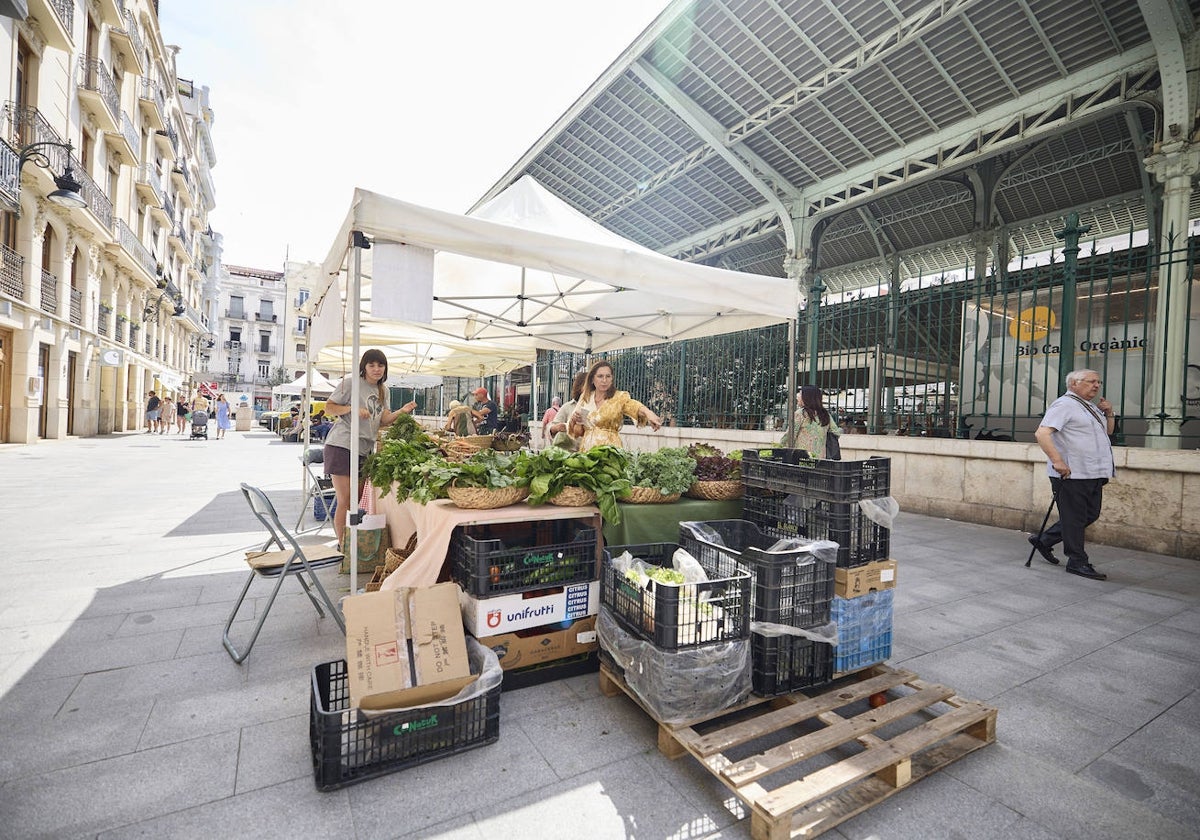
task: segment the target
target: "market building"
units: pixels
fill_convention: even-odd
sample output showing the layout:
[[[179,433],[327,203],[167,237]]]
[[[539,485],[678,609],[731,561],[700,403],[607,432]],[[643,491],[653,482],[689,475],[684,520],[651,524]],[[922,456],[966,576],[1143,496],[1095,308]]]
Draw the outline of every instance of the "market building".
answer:
[[[5,93],[0,159],[0,443],[103,434],[139,428],[147,391],[173,395],[192,388],[191,374],[210,330],[206,302],[216,289],[214,241],[207,215],[217,204],[211,171],[217,160],[210,130],[214,119],[207,88],[176,75],[176,47],[164,43],[152,0],[103,0],[97,3],[32,3],[25,18],[0,17],[9,57],[0,73]]]

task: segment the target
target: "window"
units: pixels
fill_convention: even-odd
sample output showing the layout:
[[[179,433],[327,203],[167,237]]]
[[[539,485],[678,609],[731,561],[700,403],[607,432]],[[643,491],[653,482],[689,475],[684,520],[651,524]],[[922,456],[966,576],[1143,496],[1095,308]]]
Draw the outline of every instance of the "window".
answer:
[[[240,296],[231,296],[230,301],[230,307],[229,311],[230,317],[242,318],[244,311],[244,298]]]
[[[269,299],[260,300],[259,308],[260,320],[269,321],[273,319],[273,301]]]
[[[259,377],[265,378],[269,378],[270,374],[270,361],[259,361],[257,368]]]
[[[308,318],[300,315],[297,319],[296,333],[301,334],[306,334],[308,326]]]
[[[310,290],[306,289],[301,289],[298,294],[296,301],[297,308],[302,307],[307,301],[310,298],[311,294]]]
[[[270,352],[271,350],[270,344],[271,332],[260,332],[259,339],[260,337],[259,346],[260,352]]]
[[[239,328],[230,328],[230,340],[236,342],[241,342],[241,333]]]

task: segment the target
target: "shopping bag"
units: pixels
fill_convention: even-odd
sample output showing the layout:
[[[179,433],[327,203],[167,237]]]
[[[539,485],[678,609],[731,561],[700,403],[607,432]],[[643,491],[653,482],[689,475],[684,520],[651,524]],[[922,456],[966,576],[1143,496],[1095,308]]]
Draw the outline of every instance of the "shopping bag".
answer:
[[[333,517],[336,511],[337,504],[336,497],[328,498],[328,505],[324,496],[317,495],[313,499],[313,516],[315,521],[323,522]]]
[[[342,574],[350,574],[350,545],[349,538],[352,533],[357,533],[357,564],[358,574],[372,575],[376,565],[384,565],[387,551],[391,546],[389,532],[385,523],[383,527],[365,528],[360,525],[356,530],[348,527],[344,531],[340,549],[344,555],[340,570]]]

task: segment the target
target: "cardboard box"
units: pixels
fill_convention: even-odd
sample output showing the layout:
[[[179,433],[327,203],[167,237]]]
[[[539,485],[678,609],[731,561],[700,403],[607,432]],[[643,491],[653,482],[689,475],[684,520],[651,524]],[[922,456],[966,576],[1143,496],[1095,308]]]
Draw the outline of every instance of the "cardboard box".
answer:
[[[479,642],[496,652],[501,666],[505,670],[516,669],[588,653],[599,649],[597,634],[595,630],[596,616],[590,616],[573,621],[569,627],[563,628],[559,625],[550,625],[480,638]]]
[[[463,623],[471,634],[478,638],[577,619],[597,614],[599,607],[599,580],[563,586],[485,598],[478,598],[462,592],[460,599]]]
[[[845,598],[850,598],[870,592],[895,588],[897,564],[895,560],[885,560],[851,568],[836,568],[834,596]]]
[[[366,709],[388,709],[426,704],[451,697],[474,679],[470,673],[459,604],[460,588],[452,582],[421,588],[411,588],[367,593],[346,598],[343,603],[346,625],[350,705]]]

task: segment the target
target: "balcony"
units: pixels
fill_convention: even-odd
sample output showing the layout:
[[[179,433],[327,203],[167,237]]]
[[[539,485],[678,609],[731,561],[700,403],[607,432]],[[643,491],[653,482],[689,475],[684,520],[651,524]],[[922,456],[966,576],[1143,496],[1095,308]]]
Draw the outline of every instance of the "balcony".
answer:
[[[182,158],[171,168],[171,179],[176,188],[176,192],[182,204],[190,209],[195,207],[195,196],[192,182],[187,170],[188,163],[186,158]]]
[[[7,101],[4,110],[4,138],[9,146],[0,145],[0,190],[15,209],[20,190],[18,166],[19,159],[17,150],[34,143],[49,141],[61,144],[62,139],[36,107],[20,105],[13,101]],[[55,172],[63,172],[68,162],[66,148],[50,147],[44,151]]]
[[[32,0],[28,3],[29,17],[37,23],[48,44],[58,49],[70,52],[74,49],[73,30],[75,7],[74,0]]]
[[[299,325],[293,328],[292,333],[294,336],[301,337],[307,335],[308,330],[306,325],[304,326],[299,326]]]
[[[139,91],[139,107],[145,115],[151,129],[156,131],[166,128],[166,108],[164,96],[159,86],[150,78],[143,78]]]
[[[173,161],[177,157],[178,139],[178,135],[168,120],[164,127],[156,131],[154,137],[157,148],[164,159]]]
[[[234,310],[226,310],[225,315],[227,319],[243,321],[246,320],[246,315],[244,311],[240,310]]]
[[[57,279],[54,275],[43,269],[40,273],[40,282],[41,298],[40,307],[42,311],[53,315],[57,313],[58,308]]]
[[[109,318],[110,313],[101,308],[97,315],[97,332],[102,336],[108,337],[110,335]]]
[[[168,196],[163,191],[160,195],[159,204],[150,206],[149,209],[152,216],[160,225],[169,229],[173,226],[174,212],[174,207]]]
[[[120,132],[120,98],[112,75],[100,59],[80,56],[78,67],[78,94],[81,101],[92,113],[100,129],[106,133]]]
[[[138,167],[135,184],[138,195],[146,204],[156,206],[161,204],[163,192],[159,176],[153,163],[144,163]]]
[[[140,156],[140,146],[138,133],[127,113],[122,111],[120,115],[120,131],[108,131],[104,133],[110,148],[120,155],[124,163],[135,166]]]
[[[75,288],[70,288],[69,317],[70,322],[75,325],[82,326],[83,321],[82,316],[82,291]]]
[[[15,251],[0,243],[0,291],[19,299],[24,299],[25,289],[23,278],[23,271],[24,257]]]
[[[80,194],[88,203],[88,208],[101,223],[106,233],[111,233],[113,228],[113,207],[111,201],[99,186],[90,176],[80,162],[72,154],[70,158],[76,180],[81,184]]]
[[[128,14],[124,9],[124,0],[98,0],[98,4],[103,22],[111,26],[116,26],[120,24],[123,14]]]
[[[259,345],[255,352],[260,355],[275,355],[277,348],[270,345]]]
[[[190,245],[190,236],[181,224],[176,224],[170,230],[168,234],[168,242],[183,262],[191,262]]]
[[[224,349],[235,352],[241,352],[243,348],[243,344],[241,341],[233,340],[224,341]]]
[[[277,322],[277,315],[275,314],[258,312],[260,313],[255,313],[255,320],[259,322],[268,322],[273,323]]]
[[[0,194],[7,209],[16,210],[19,206],[20,185],[19,180],[19,154],[5,142],[0,144]]]
[[[113,48],[113,54],[122,56],[123,66],[127,72],[140,76],[144,74],[148,64],[148,59],[140,29],[131,10],[123,10],[123,21],[110,25],[109,33]]]
[[[143,270],[146,276],[142,280],[156,281],[157,276],[157,262],[152,254],[143,243],[140,238],[123,220],[118,218],[115,223],[115,234],[120,247],[131,261]]]

